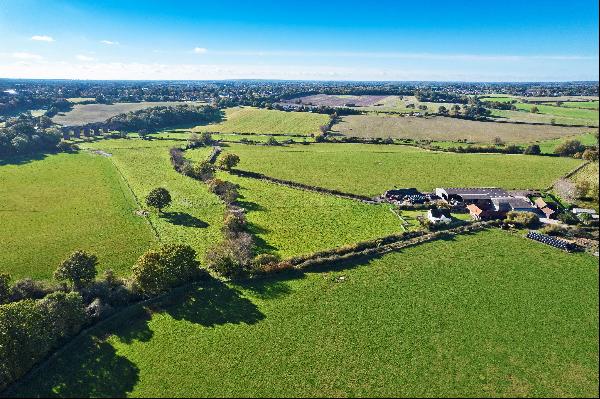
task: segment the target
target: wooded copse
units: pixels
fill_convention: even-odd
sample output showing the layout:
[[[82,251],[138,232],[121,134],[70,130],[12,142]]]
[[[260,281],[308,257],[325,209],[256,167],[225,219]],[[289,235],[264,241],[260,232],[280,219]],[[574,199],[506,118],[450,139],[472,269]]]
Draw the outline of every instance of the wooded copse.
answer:
[[[183,125],[192,125],[219,122],[222,118],[222,113],[218,108],[205,105],[201,106],[187,105],[167,106],[162,106],[149,108],[117,115],[109,119],[103,124],[112,130],[117,130],[123,132],[134,132],[147,133],[154,132],[162,128]]]

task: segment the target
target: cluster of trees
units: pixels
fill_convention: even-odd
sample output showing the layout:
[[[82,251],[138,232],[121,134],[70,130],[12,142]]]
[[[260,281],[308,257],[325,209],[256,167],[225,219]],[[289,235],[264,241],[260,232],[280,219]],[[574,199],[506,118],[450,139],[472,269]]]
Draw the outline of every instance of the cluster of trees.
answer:
[[[104,124],[110,129],[125,132],[137,132],[142,135],[150,133],[166,127],[216,122],[220,121],[222,117],[221,111],[217,108],[210,106],[182,105],[175,106],[163,106],[148,108],[114,116],[108,119]]]
[[[418,89],[414,91],[414,95],[419,102],[436,102],[455,103],[459,103],[466,104],[468,100],[466,96],[449,92],[436,91],[429,89]]]
[[[112,271],[107,271],[97,280],[97,256],[83,251],[76,251],[67,257],[56,269],[54,276],[58,283],[42,282],[26,279],[20,280],[11,285],[9,275],[0,273],[0,360],[0,391],[22,376],[38,362],[86,326],[104,318],[113,313],[116,307],[122,307],[136,300],[148,298],[168,292],[172,288],[204,278],[208,275],[200,267],[195,250],[186,245],[165,245],[158,249],[152,249],[143,254],[133,266],[130,279],[118,279]]]
[[[62,135],[60,130],[52,126],[52,121],[48,118],[43,116],[34,118],[26,114],[23,114],[14,118],[10,118],[5,122],[4,127],[0,127],[0,155],[7,155],[24,154],[38,152],[46,152],[57,151]]]
[[[515,110],[517,109],[515,105],[513,104],[517,101],[516,100],[513,100],[504,102],[498,101],[485,101],[485,106],[488,108],[502,110]]]
[[[591,161],[598,161],[598,147],[591,147],[583,145],[580,141],[576,140],[567,140],[556,147],[554,153],[560,156],[580,158]]]

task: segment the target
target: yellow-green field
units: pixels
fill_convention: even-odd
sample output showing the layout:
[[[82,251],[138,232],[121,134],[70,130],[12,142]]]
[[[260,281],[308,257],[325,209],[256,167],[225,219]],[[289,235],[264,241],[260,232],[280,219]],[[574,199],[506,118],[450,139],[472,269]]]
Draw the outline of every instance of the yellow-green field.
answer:
[[[328,123],[329,119],[329,115],[304,112],[288,112],[276,110],[271,110],[248,107],[236,107],[225,110],[225,120],[217,124],[204,125],[193,129],[195,131],[206,131],[228,133],[263,133],[309,135],[319,133],[319,127]]]
[[[579,165],[583,161],[570,158],[493,154],[464,154],[428,151],[413,147],[392,145],[337,144],[319,144],[270,147],[232,144],[224,151],[236,153],[241,158],[239,169],[252,171],[279,178],[356,194],[375,196],[395,187],[415,187],[422,190],[432,190],[436,187],[502,187],[508,189],[543,188]]]

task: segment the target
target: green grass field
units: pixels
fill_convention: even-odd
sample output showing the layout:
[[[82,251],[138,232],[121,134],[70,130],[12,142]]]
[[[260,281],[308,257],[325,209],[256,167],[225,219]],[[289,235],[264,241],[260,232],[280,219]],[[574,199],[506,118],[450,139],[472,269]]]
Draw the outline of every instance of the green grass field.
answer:
[[[568,140],[578,140],[583,144],[587,146],[597,146],[598,142],[595,134],[589,133],[579,135],[557,139],[541,141],[537,143],[544,154],[553,154],[557,146]]]
[[[437,187],[469,187],[496,186],[506,188],[543,188],[548,186],[556,179],[576,167],[582,161],[568,158],[491,154],[462,154],[427,151],[407,146],[348,144],[318,144],[269,147],[232,144],[224,150],[238,154],[242,160],[237,168],[263,173],[270,176],[357,194],[374,196],[394,187],[416,187],[423,190],[431,190]]]
[[[302,254],[386,235],[403,230],[399,221],[385,206],[371,206],[352,201],[274,185],[254,180],[225,175],[223,178],[240,184],[243,197],[241,204],[249,210],[248,216],[251,232],[258,236],[258,251],[278,253],[285,257]],[[224,207],[214,195],[209,193],[205,184],[176,173],[169,164],[168,148],[182,143],[163,140],[158,141],[126,140],[104,140],[86,146],[109,152],[137,196],[143,199],[152,188],[161,186],[169,190],[173,198],[173,205],[166,209],[167,217],[151,213],[150,219],[156,227],[163,242],[179,242],[191,244],[202,257],[207,249],[221,239],[221,229]],[[205,159],[210,151],[208,147],[187,152],[186,156],[194,160]],[[312,239],[315,234],[320,236],[319,240]]]
[[[304,112],[288,112],[276,110],[271,110],[248,107],[237,107],[226,109],[224,121],[217,124],[212,124],[200,126],[192,129],[196,131],[210,131],[226,133],[263,133],[286,134],[292,134],[307,135],[319,133],[319,127],[328,123],[329,119],[329,115]]]
[[[594,126],[598,126],[599,112],[595,110],[567,107],[559,107],[551,105],[516,103],[515,105],[517,109],[529,112],[534,107],[538,107],[539,113],[557,117],[568,118],[574,121],[580,121],[580,124]]]
[[[162,306],[153,306],[146,311],[128,312],[115,322],[77,340],[71,348],[10,394],[17,396],[126,396],[137,397],[160,396],[263,396],[336,397],[364,396],[575,397],[598,397],[598,259],[586,254],[570,254],[497,230],[414,247],[362,264],[347,264],[335,269],[298,276],[286,275],[242,285],[214,284],[175,296]]]
[[[564,107],[574,108],[589,109],[598,111],[599,109],[599,105],[600,103],[597,101],[573,101],[571,102],[563,102],[562,105]],[[551,106],[551,103],[547,104]]]
[[[117,139],[100,141],[83,145],[84,147],[102,150],[112,154],[112,159],[127,181],[135,194],[142,202],[149,191],[157,187],[166,187],[172,196],[172,205],[165,209],[165,215],[159,215],[155,212],[151,212],[149,218],[156,228],[163,243],[185,243],[194,247],[201,257],[207,249],[220,239],[224,207],[217,197],[209,192],[205,184],[177,173],[172,167],[169,160],[169,148],[181,145],[182,142],[162,140],[150,141],[134,139]],[[206,148],[203,155],[208,156],[210,149]]]
[[[474,121],[448,117],[407,117],[376,115],[356,115],[344,116],[341,121],[333,126],[332,131],[346,136],[365,137],[425,139],[440,141],[453,141],[465,139],[469,141],[487,144],[492,143],[495,137],[501,137],[505,142],[526,143],[537,140],[551,139],[579,134],[592,130],[588,128],[516,124]],[[513,111],[503,111],[527,115],[528,113]]]
[[[248,178],[243,178],[223,173],[220,178],[239,184],[242,198],[239,202],[248,212],[249,231],[257,237],[257,252],[277,253],[283,258],[314,252],[404,231],[400,220],[389,209],[388,205],[370,205],[354,201],[286,187]],[[205,158],[195,150],[186,154],[192,159]]]
[[[77,249],[87,250],[99,255],[99,270],[112,269],[122,275],[128,274],[132,264],[148,247],[157,243],[149,224],[142,218],[133,214],[138,208],[132,195],[109,158],[83,152],[78,154],[66,154],[50,155],[44,158],[21,164],[5,164],[0,167],[0,240],[2,249],[0,253],[0,271],[9,273],[16,279],[26,277],[41,279],[50,278],[58,265],[69,253]]]

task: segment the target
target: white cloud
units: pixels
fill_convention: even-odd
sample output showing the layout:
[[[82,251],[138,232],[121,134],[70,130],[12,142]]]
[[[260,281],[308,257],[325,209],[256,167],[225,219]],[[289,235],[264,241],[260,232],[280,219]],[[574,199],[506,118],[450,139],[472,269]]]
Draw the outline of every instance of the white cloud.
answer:
[[[598,60],[598,55],[593,56],[587,55],[517,55],[495,54],[456,54],[434,53],[412,53],[390,52],[355,52],[333,51],[271,51],[252,50],[248,51],[213,51],[210,53],[218,55],[238,56],[261,57],[267,56],[276,57],[328,57],[335,58],[339,57],[346,58],[377,58],[396,59],[419,60],[460,61],[516,61],[539,60],[557,61]]]
[[[203,54],[207,53],[208,50],[205,48],[200,47],[196,47],[193,49],[193,53],[198,54]]]
[[[24,60],[40,60],[44,58],[38,54],[34,54],[26,52],[16,52],[11,54],[12,57],[17,59]]]
[[[37,41],[50,42],[54,42],[54,40],[52,37],[45,35],[35,35],[31,37],[31,40]]]
[[[531,81],[598,80],[597,65],[592,62],[589,66],[568,72],[556,67],[543,71],[517,67],[499,71],[481,69],[477,71],[464,70],[464,65],[448,66],[444,68],[392,67],[337,66],[317,65],[273,65],[234,63],[228,64],[179,64],[139,63],[107,63],[93,62],[79,63],[46,61],[30,63],[23,61],[16,61],[12,63],[0,63],[0,76],[14,78],[43,78],[52,79],[56,78],[102,80],[130,79],[167,80],[175,79],[186,80],[256,79],[325,80],[379,80],[390,81],[423,80],[446,81]]]
[[[84,55],[80,55],[82,54],[76,56],[76,58],[77,60],[85,62],[90,62],[96,60],[92,57],[91,57]]]
[[[107,45],[119,45],[120,43],[116,41],[105,40],[101,40],[100,43]]]

